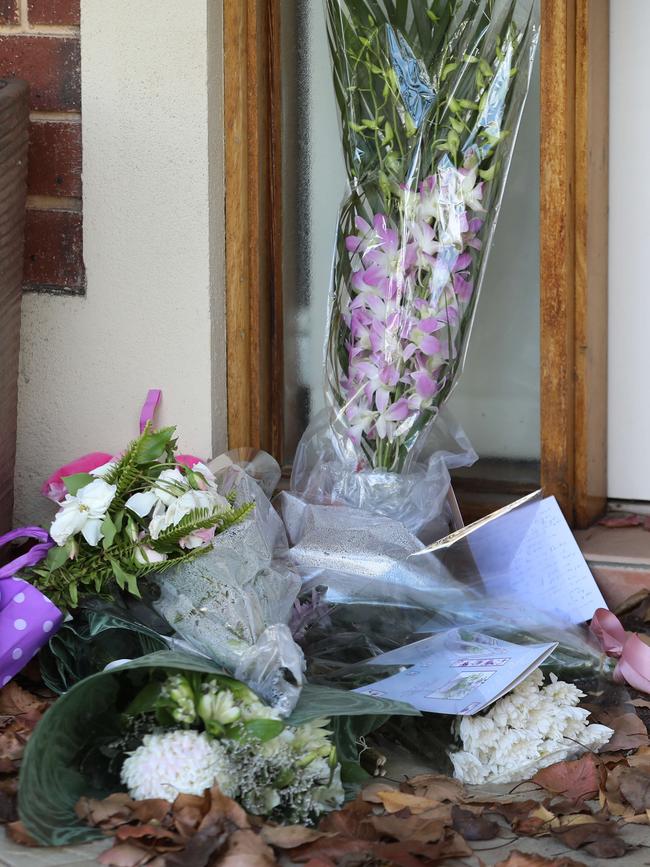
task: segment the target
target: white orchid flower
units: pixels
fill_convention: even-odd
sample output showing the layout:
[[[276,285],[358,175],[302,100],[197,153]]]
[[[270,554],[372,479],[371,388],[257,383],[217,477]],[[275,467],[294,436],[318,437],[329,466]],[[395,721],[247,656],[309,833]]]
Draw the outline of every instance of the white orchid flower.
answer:
[[[167,506],[169,506],[190,487],[188,481],[179,468],[164,469],[159,475],[155,483],[153,490],[157,498]]]
[[[89,545],[96,546],[103,537],[101,526],[107,511],[115,495],[117,488],[98,478],[84,487],[80,488],[75,496],[67,494],[50,528],[50,535],[59,546],[63,546],[69,538],[80,532]]]
[[[162,470],[151,490],[133,494],[125,503],[125,507],[144,519],[160,502],[165,506],[171,506],[175,500],[189,490],[189,484],[186,478],[178,468]]]

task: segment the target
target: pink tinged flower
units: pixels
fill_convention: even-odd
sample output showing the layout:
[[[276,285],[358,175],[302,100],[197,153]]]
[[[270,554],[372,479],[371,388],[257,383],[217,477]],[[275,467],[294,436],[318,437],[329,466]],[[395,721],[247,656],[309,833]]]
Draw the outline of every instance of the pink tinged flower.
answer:
[[[432,335],[425,335],[416,342],[419,348],[425,355],[430,356],[440,353],[442,345],[439,339]]]
[[[426,370],[420,370],[411,374],[416,389],[416,393],[422,398],[426,400],[431,398],[439,391],[439,384],[433,376]]]
[[[441,249],[432,226],[421,220],[420,222],[415,222],[410,225],[410,230],[416,246],[416,263],[418,267],[425,268],[434,264],[433,256]]]
[[[82,473],[88,473],[112,460],[113,455],[106,453],[95,452],[83,456],[57,469],[43,484],[41,488],[41,493],[55,502],[60,503],[65,497],[67,491],[62,480],[64,477]]]
[[[185,537],[179,540],[179,547],[190,550],[204,546],[210,543],[214,539],[215,533],[215,527],[197,530]]]
[[[392,440],[396,433],[395,429],[397,424],[406,420],[411,413],[407,399],[403,397],[386,408],[386,410],[380,413],[375,422],[375,429],[377,436],[381,439],[387,439]]]
[[[472,296],[473,290],[473,282],[464,278],[460,272],[454,275],[453,285],[455,293],[460,300],[464,302],[468,302]]]

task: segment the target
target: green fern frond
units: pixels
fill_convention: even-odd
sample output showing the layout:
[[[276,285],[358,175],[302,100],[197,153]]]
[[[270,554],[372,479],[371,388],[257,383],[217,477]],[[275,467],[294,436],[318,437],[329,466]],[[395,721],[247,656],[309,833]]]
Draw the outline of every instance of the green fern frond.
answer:
[[[210,544],[198,548],[189,550],[180,556],[175,557],[171,557],[164,561],[139,565],[135,569],[136,574],[139,578],[149,574],[160,574],[175,566],[190,562],[212,550],[213,546]]]

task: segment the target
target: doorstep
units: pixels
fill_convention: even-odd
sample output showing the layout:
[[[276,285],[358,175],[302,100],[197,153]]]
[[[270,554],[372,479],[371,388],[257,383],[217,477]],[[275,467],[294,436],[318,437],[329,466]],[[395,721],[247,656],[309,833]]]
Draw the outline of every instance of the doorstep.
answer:
[[[589,529],[575,532],[575,537],[588,564],[610,608],[614,609],[632,595],[644,589],[650,590],[650,532],[641,527],[613,528],[595,525]]]
[[[53,848],[37,848],[18,845],[8,839],[4,830],[0,827],[0,867],[97,867],[97,857],[111,845],[112,841],[101,840],[95,843],[67,847]]]

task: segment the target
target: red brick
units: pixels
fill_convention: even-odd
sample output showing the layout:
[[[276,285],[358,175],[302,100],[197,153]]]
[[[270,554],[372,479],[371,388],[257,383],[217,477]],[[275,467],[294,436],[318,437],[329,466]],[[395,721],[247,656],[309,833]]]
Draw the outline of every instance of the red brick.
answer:
[[[79,111],[81,106],[80,67],[80,39],[43,36],[17,35],[0,35],[0,77],[21,77],[29,82],[31,89],[31,107],[36,110],[69,111]]]
[[[19,24],[19,11],[18,0],[0,0],[0,24],[5,25]]]
[[[28,168],[28,192],[33,195],[81,197],[81,125],[75,122],[62,122],[33,122],[30,127],[29,163]]]
[[[28,0],[28,13],[29,23],[33,25],[43,24],[48,25],[80,25],[80,0]]]
[[[82,218],[80,213],[67,211],[28,210],[26,215],[24,283],[28,288],[54,288],[81,291],[84,285],[84,271],[82,253]]]

